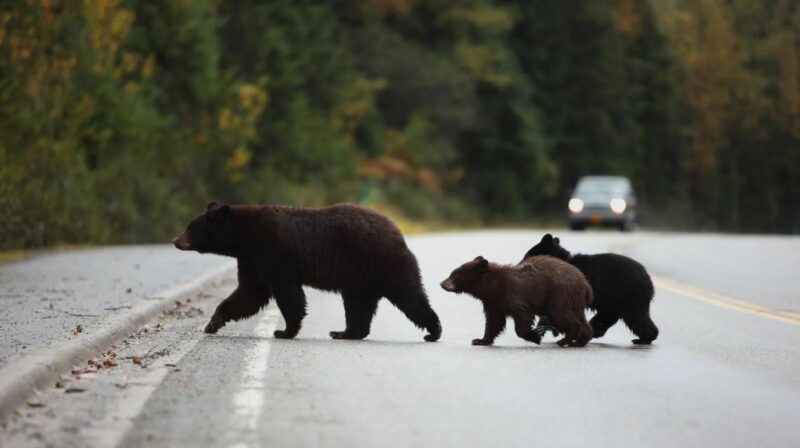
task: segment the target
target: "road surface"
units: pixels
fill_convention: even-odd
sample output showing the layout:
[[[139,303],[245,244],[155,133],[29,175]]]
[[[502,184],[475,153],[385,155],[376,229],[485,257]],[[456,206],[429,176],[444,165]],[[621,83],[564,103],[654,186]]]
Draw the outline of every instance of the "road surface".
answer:
[[[518,339],[511,330],[500,336],[493,347],[472,347],[469,342],[484,331],[480,303],[468,296],[446,293],[437,286],[455,266],[480,254],[496,262],[514,263],[543,235],[543,231],[434,234],[407,238],[418,258],[433,307],[441,316],[444,332],[439,343],[424,343],[420,332],[386,301],[382,302],[367,341],[333,341],[327,332],[344,328],[342,302],[337,296],[308,289],[309,314],[296,341],[274,340],[271,332],[284,324],[274,305],[250,320],[227,325],[216,335],[203,335],[200,331],[217,303],[236,286],[233,277],[222,282],[113,349],[116,367],[64,376],[65,387],[41,391],[6,424],[0,442],[12,446],[319,446],[382,447],[432,446],[459,447],[506,446],[727,446],[800,446],[800,264],[800,238],[598,232],[557,234],[566,248],[583,252],[615,251],[635,256],[654,274],[659,285],[651,314],[662,332],[653,346],[633,346],[631,333],[620,323],[585,348],[558,348],[551,336],[539,347]]]

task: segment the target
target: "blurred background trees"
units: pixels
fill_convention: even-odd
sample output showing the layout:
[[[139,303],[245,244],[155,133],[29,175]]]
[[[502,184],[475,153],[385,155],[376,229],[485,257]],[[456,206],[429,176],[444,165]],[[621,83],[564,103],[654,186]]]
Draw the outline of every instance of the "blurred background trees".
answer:
[[[373,0],[357,1],[155,0],[6,0],[0,8],[0,247],[28,247],[59,243],[164,241],[212,200],[318,206],[343,201],[356,202],[420,220],[461,224],[537,221],[562,217],[566,192],[583,173],[628,174],[639,192],[645,220],[655,226],[767,232],[800,232],[800,3],[792,0],[536,0]]]

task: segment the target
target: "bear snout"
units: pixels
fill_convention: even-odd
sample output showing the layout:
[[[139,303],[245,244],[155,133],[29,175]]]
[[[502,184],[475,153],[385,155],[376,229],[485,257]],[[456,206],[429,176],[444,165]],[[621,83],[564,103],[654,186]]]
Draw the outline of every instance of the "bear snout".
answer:
[[[445,290],[449,292],[453,292],[455,290],[455,286],[453,280],[449,278],[440,283],[440,286]]]
[[[185,231],[183,233],[173,239],[172,242],[177,249],[181,250],[191,250],[191,244],[187,235]]]

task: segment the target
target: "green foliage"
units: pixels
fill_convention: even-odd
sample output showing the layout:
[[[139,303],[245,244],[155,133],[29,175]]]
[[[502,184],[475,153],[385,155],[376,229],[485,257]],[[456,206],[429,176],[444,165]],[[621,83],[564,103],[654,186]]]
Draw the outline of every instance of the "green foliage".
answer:
[[[650,224],[735,230],[800,232],[800,184],[796,181],[800,164],[800,4],[791,0],[638,1],[634,0],[374,0],[362,1],[154,0],[47,1],[9,0],[0,9],[0,249],[72,243],[165,241],[210,200],[318,205],[351,200],[425,221],[476,222],[562,215],[565,193],[581,174],[612,173],[630,175],[638,192]]]

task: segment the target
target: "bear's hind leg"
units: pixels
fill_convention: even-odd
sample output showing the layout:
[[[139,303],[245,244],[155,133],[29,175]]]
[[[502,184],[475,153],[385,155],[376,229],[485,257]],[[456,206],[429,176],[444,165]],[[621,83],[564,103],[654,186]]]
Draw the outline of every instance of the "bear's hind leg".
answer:
[[[622,318],[624,322],[638,338],[632,340],[633,344],[640,345],[645,345],[650,344],[658,337],[659,331],[649,315],[649,309],[628,311]]]
[[[275,300],[286,324],[285,330],[275,330],[274,337],[282,339],[291,339],[295,337],[301,328],[302,321],[306,314],[306,299],[304,293],[300,284],[286,283],[274,286],[275,292]]]
[[[551,319],[556,327],[565,332],[565,337],[557,341],[557,345],[561,347],[567,346],[574,347],[581,347],[586,345],[592,336],[591,328],[582,316],[566,316],[559,319]]]
[[[375,314],[380,298],[379,294],[373,294],[365,293],[359,294],[347,291],[342,293],[344,305],[346,322],[346,329],[343,331],[331,331],[330,336],[334,339],[362,339],[368,336],[370,332],[371,322]]]
[[[442,330],[441,324],[437,314],[433,310],[419,280],[416,280],[417,284],[410,287],[400,288],[395,288],[386,294],[386,298],[402,312],[418,327],[426,330],[430,333],[424,336],[424,340],[430,342],[435,342],[440,338]]]
[[[574,338],[569,344],[570,347],[584,347],[591,340],[593,335],[592,328],[584,318],[582,322],[579,322],[578,328],[578,332]]]

